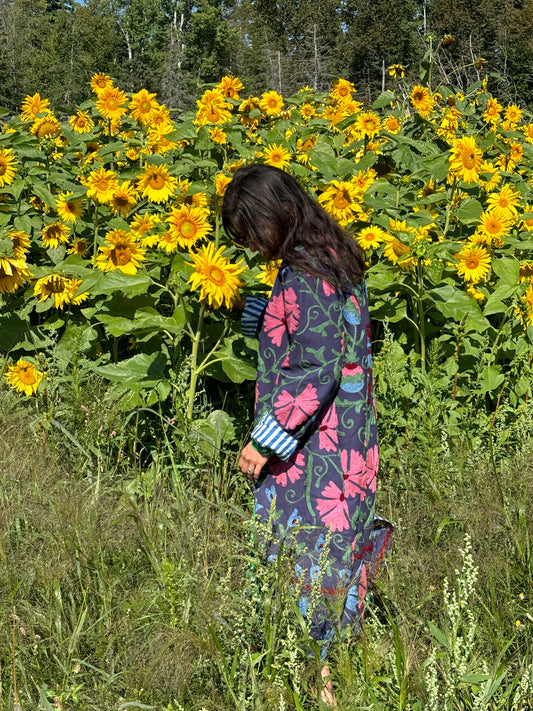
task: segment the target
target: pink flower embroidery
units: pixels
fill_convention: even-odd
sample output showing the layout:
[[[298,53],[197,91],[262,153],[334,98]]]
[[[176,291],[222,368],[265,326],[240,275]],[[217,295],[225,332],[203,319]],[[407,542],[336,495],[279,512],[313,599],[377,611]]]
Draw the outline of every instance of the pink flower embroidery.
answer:
[[[348,506],[345,500],[345,494],[341,491],[337,485],[330,481],[321,493],[324,498],[317,499],[317,508],[322,520],[326,526],[330,526],[333,532],[345,530],[349,528],[348,513]]]
[[[355,496],[360,490],[358,484],[358,480],[362,474],[366,471],[366,463],[361,453],[355,450],[351,450],[350,453],[346,450],[342,450],[341,455],[341,459],[342,469],[344,473],[344,488],[346,496],[351,497]]]
[[[286,427],[291,430],[301,424],[317,410],[319,405],[316,389],[309,383],[301,393],[295,396],[286,390],[283,390],[274,403],[275,415],[282,427]]]
[[[334,288],[328,281],[324,280],[322,280],[322,284],[325,296],[328,297],[335,293],[335,289]]]
[[[289,287],[281,294],[272,297],[268,304],[265,314],[263,328],[275,346],[280,346],[286,330],[291,334],[295,332],[297,328],[300,316],[300,311],[296,295],[293,289]]]
[[[337,431],[338,421],[335,405],[333,402],[323,418],[319,427],[319,448],[328,451],[336,451],[338,444],[338,435]]]
[[[305,464],[305,456],[299,451],[296,456],[292,455],[288,461],[283,461],[275,462],[270,465],[271,470],[276,483],[281,485],[282,487],[286,487],[289,480],[292,484],[301,478]]]
[[[367,455],[366,461],[367,469],[367,478],[370,483],[370,490],[375,493],[376,487],[376,480],[377,474],[379,467],[379,454],[378,445],[374,445],[373,447],[368,450]]]

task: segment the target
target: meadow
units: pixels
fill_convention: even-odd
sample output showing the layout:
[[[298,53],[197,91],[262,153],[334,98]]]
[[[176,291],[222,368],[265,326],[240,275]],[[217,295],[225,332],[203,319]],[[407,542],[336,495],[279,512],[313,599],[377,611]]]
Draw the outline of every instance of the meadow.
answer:
[[[27,96],[17,117],[4,114],[0,145],[0,351],[2,355],[0,478],[0,709],[284,710],[321,708],[313,692],[320,663],[309,641],[284,564],[264,567],[254,552],[251,492],[236,468],[237,453],[250,433],[256,342],[241,335],[234,303],[241,295],[268,293],[279,267],[232,243],[221,226],[220,208],[225,189],[239,165],[257,160],[290,171],[367,251],[381,454],[378,512],[396,524],[390,562],[370,596],[362,638],[338,640],[332,652],[331,666],[340,709],[454,710],[531,708],[533,692],[531,589],[532,449],[531,358],[533,347],[533,124],[526,108],[501,104],[491,92],[490,77],[481,78],[463,94],[450,85],[431,86],[432,52],[423,61],[419,85],[406,86],[401,65],[390,66],[390,85],[370,108],[360,104],[353,84],[340,78],[326,94],[305,87],[291,98],[270,90],[248,97],[236,76],[204,89],[194,110],[176,116],[146,90],[127,95],[104,73],[92,77],[93,98],[67,117],[53,111],[44,95]]]

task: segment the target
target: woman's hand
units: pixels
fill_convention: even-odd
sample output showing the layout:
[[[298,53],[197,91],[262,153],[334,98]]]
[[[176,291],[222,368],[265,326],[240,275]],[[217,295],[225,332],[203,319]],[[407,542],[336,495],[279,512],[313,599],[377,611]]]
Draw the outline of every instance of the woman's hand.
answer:
[[[263,467],[269,459],[254,449],[254,448],[250,442],[242,450],[238,464],[241,471],[246,477],[255,481],[259,476]]]

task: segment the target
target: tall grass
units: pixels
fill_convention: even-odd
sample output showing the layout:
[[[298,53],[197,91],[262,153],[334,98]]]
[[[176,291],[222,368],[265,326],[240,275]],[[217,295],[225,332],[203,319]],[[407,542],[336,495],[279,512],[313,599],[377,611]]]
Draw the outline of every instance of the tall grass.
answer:
[[[0,583],[0,710],[69,709],[262,710],[321,708],[316,693],[319,658],[307,639],[286,565],[264,567],[254,554],[251,539],[251,493],[234,466],[236,448],[213,456],[201,450],[179,423],[154,411],[139,411],[129,418],[97,403],[106,393],[71,404],[64,389],[61,409],[36,411],[34,405],[0,389]],[[533,573],[531,550],[533,479],[532,406],[502,406],[495,422],[480,419],[473,407],[460,434],[451,426],[446,390],[430,370],[399,421],[395,388],[381,387],[383,457],[378,509],[397,524],[389,565],[369,599],[363,635],[359,640],[342,639],[332,648],[331,667],[340,709],[434,711],[531,708],[533,620],[531,612]],[[395,379],[391,362],[377,364],[378,379]]]

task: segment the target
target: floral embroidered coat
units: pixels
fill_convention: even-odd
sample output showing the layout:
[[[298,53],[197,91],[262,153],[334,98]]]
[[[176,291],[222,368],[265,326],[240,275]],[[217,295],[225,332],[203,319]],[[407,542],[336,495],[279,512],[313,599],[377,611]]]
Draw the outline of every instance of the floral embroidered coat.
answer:
[[[279,272],[268,303],[253,297],[247,300],[242,323],[244,332],[252,336],[256,325],[260,330],[255,413],[256,419],[251,441],[258,450],[270,457],[255,488],[256,515],[271,526],[272,536],[266,543],[269,560],[275,560],[282,540],[295,547],[295,572],[302,590],[299,609],[307,616],[313,583],[321,587],[323,596],[336,601],[338,620],[332,620],[326,604],[312,610],[308,621],[311,637],[327,642],[333,635],[335,625],[360,627],[368,579],[376,561],[372,554],[376,481],[379,460],[376,417],[372,383],[372,362],[367,293],[364,281],[341,296],[329,283],[285,266]]]

